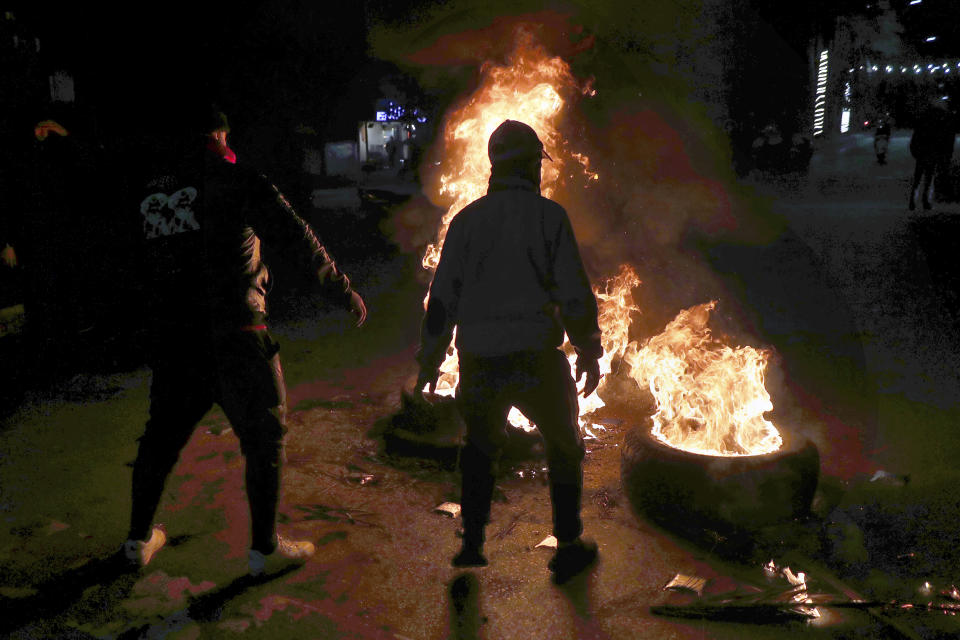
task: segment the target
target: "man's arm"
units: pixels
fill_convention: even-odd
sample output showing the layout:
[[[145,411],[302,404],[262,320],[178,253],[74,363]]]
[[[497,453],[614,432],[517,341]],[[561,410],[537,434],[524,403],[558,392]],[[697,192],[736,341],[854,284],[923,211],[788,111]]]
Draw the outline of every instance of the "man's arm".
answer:
[[[362,325],[366,318],[366,307],[360,295],[351,288],[349,278],[338,269],[333,259],[318,238],[312,227],[296,213],[282,193],[263,176],[259,176],[256,186],[252,213],[255,217],[255,232],[270,245],[284,249],[285,256],[314,273],[324,292],[353,313],[358,319],[357,326]]]
[[[464,242],[462,226],[455,216],[449,227],[437,268],[430,286],[427,306],[421,326],[420,343],[416,356],[420,369],[415,392],[419,392],[427,385],[432,392],[439,376],[439,369],[445,358],[447,348],[451,341],[456,320],[462,281],[462,273]]]
[[[600,379],[598,359],[603,355],[600,329],[598,323],[598,305],[590,283],[567,215],[564,211],[554,239],[553,264],[554,280],[561,321],[568,336],[578,355],[575,378],[578,382],[586,374],[586,381],[582,394],[587,397],[596,389]]]

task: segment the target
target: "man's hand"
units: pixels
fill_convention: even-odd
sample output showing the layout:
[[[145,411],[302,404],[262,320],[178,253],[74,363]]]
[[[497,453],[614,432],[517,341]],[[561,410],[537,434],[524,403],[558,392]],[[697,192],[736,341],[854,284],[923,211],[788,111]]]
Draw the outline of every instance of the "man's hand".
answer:
[[[35,125],[34,133],[37,140],[43,142],[52,133],[62,137],[68,136],[69,132],[61,125],[55,121],[51,120],[44,120]]]
[[[351,293],[350,308],[351,312],[358,318],[356,325],[358,327],[364,324],[367,316],[367,310],[364,301],[358,293],[354,291]]]
[[[428,388],[429,393],[434,393],[440,372],[439,369],[428,370],[421,367],[420,371],[417,378],[414,389],[414,394],[421,394],[425,386]]]
[[[7,244],[0,252],[0,258],[5,265],[11,268],[16,267],[18,263],[16,253],[14,249],[11,245]]]
[[[578,356],[575,367],[575,379],[578,383],[586,374],[586,379],[584,387],[581,393],[584,397],[590,396],[596,389],[599,383],[601,376],[598,359],[585,358],[582,356]]]

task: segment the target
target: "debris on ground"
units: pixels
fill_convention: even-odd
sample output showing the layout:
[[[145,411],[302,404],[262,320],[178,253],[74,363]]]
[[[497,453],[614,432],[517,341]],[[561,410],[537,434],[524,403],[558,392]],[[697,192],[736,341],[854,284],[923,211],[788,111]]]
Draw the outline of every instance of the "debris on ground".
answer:
[[[745,605],[725,604],[714,605],[709,604],[696,603],[692,605],[661,605],[651,607],[651,612],[657,615],[671,617],[701,619],[716,621],[748,623],[775,624],[795,620],[802,620],[806,617],[780,605],[766,604],[749,604]]]
[[[379,479],[373,474],[360,471],[350,471],[343,476],[346,483],[362,486],[376,484]]]
[[[598,506],[599,516],[602,519],[609,519],[613,517],[615,509],[618,505],[617,499],[608,488],[604,487],[597,490],[593,496],[593,502]]]
[[[663,590],[682,591],[689,591],[694,593],[698,596],[702,596],[704,588],[708,579],[695,576],[691,576],[678,573],[663,587]]]
[[[445,502],[435,507],[434,512],[449,516],[455,518],[459,517],[461,513],[461,508],[460,504],[452,502]]]
[[[556,549],[558,546],[558,542],[555,536],[549,535],[534,547],[536,548],[549,548]]]
[[[602,424],[594,423],[584,423],[581,427],[584,441],[595,440],[599,440],[600,436],[598,434],[608,431]]]
[[[816,599],[807,592],[806,575],[802,572],[794,573],[789,567],[779,568],[773,560],[763,566],[764,575],[776,583],[766,589],[745,589],[738,587],[733,590],[704,597],[703,590],[707,582],[705,578],[678,573],[664,586],[663,590],[692,592],[698,596],[699,600],[687,605],[662,605],[651,607],[651,613],[664,616],[750,623],[780,623],[793,620],[809,620],[821,617],[814,600],[827,598],[826,594],[816,594]]]
[[[894,486],[904,486],[910,482],[910,475],[902,475],[894,474],[884,470],[877,470],[870,479],[870,482],[877,482]]]
[[[335,507],[319,504],[313,504],[311,505],[297,505],[293,508],[305,513],[304,520],[320,520],[357,525],[373,527],[380,527],[383,525],[365,519],[375,515],[374,513],[359,509],[339,507]]]
[[[513,531],[520,520],[526,513],[526,511],[522,511],[519,513],[514,515],[509,523],[494,535],[495,540],[502,540]]]
[[[374,485],[379,483],[379,477],[372,473],[367,472],[360,468],[349,464],[346,470],[341,470],[339,474],[330,473],[325,471],[317,470],[317,473],[335,480],[349,486],[361,486]]]

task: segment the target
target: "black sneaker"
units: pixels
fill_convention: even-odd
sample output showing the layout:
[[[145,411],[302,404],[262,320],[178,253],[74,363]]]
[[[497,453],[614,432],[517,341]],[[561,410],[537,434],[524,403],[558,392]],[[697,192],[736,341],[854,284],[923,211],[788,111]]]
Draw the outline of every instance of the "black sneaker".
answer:
[[[594,564],[598,556],[598,545],[594,542],[579,539],[558,549],[548,564],[548,568],[553,574],[553,583],[562,584],[579,574]]]
[[[463,545],[462,549],[451,561],[452,566],[459,568],[474,567],[482,567],[488,565],[488,561],[483,554],[479,547]]]

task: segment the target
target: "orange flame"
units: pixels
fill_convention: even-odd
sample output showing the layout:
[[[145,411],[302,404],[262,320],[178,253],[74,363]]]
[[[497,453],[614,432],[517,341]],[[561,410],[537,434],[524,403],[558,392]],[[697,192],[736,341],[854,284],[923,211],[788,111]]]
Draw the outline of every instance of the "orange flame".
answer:
[[[717,302],[712,301],[682,311],[657,335],[638,348],[632,343],[625,352],[624,360],[630,367],[630,374],[640,386],[649,388],[657,403],[653,435],[670,446],[707,455],[755,455],[775,451],[782,446],[782,439],[774,425],[762,416],[774,408],[764,385],[764,373],[769,357],[769,352],[748,347],[731,348],[713,337],[706,323]]]
[[[538,134],[553,162],[544,162],[540,188],[545,197],[550,198],[571,159],[588,172],[589,159],[581,154],[570,154],[561,138],[558,127],[571,98],[590,88],[581,88],[564,59],[550,56],[536,43],[528,32],[519,29],[515,48],[504,66],[487,63],[483,66],[480,85],[464,104],[447,116],[443,134],[445,166],[440,179],[439,199],[449,200],[450,204],[441,222],[437,243],[428,246],[423,259],[424,268],[432,270],[436,268],[450,221],[463,207],[485,194],[491,166],[487,154],[487,141],[494,130],[506,119],[518,120],[531,126]],[[590,179],[597,180],[596,173],[589,172]]]

